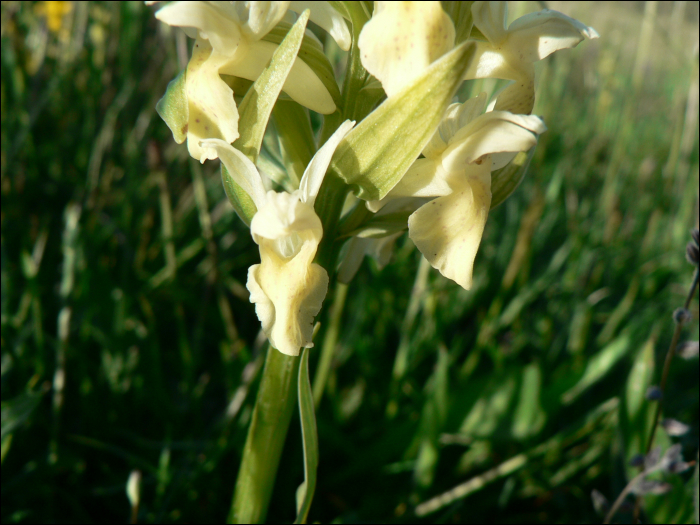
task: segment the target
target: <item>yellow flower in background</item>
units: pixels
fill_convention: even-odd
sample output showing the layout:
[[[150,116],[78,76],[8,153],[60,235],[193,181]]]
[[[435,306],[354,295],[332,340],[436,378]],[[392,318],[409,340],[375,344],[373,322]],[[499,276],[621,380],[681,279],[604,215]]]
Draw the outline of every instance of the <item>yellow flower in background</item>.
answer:
[[[513,158],[513,152],[527,151],[537,143],[537,135],[547,130],[539,117],[495,111],[482,114],[486,104],[486,93],[482,94],[461,104],[454,104],[448,108],[446,115],[430,142],[423,150],[424,157],[416,161],[397,185],[380,201],[367,202],[368,208],[375,212],[392,200],[409,197],[435,198],[416,210],[408,219],[409,236],[432,266],[464,288],[469,289],[472,285],[473,264],[481,239],[491,203],[491,172],[504,166]]]
[[[206,159],[219,157],[235,180],[250,195],[258,210],[251,221],[251,233],[260,250],[261,263],[249,268],[247,287],[250,292],[250,301],[256,304],[256,313],[271,344],[284,354],[297,356],[301,347],[312,347],[313,319],[320,309],[328,287],[328,275],[325,269],[312,262],[323,235],[321,222],[314,209],[314,203],[332,156],[338,144],[356,123],[346,120],[316,153],[304,172],[299,189],[291,193],[283,192],[265,191],[261,177],[254,164],[240,152],[220,139],[204,140],[201,145]]]
[[[46,17],[48,29],[54,33],[58,33],[62,26],[64,17],[72,11],[73,7],[72,2],[68,1],[45,1],[36,4],[35,11],[38,15]]]
[[[156,17],[168,25],[180,27],[195,40],[192,56],[186,71],[185,89],[188,103],[189,119],[186,131],[189,151],[192,157],[202,161],[206,158],[199,144],[203,139],[218,138],[230,144],[238,138],[238,113],[232,90],[219,75],[223,74],[255,81],[267,65],[278,45],[261,39],[280,22],[290,9],[298,10],[311,3],[310,19],[325,28],[338,40],[341,47],[349,47],[350,37],[345,23],[337,12],[325,2],[200,2],[184,1],[170,3],[157,11]],[[294,100],[314,111],[325,114],[334,112],[336,107],[331,95],[313,70],[301,59],[297,58],[282,89]]]
[[[529,114],[533,108],[535,95],[534,86],[535,74],[534,63],[561,49],[572,48],[585,39],[595,39],[599,36],[595,30],[557,11],[545,10],[526,15],[516,20],[507,28],[507,1],[492,2],[476,1],[472,6],[473,23],[486,40],[477,40],[477,49],[475,57],[467,71],[464,79],[494,78],[511,80],[515,82],[506,88],[500,95],[495,108],[521,114]]]
[[[413,2],[405,1],[395,2],[377,1],[371,20],[362,29],[358,43],[361,53],[361,60],[364,67],[381,82],[387,96],[391,96],[409,84],[425,70],[429,65],[454,47],[455,29],[451,19],[443,10],[439,2]]]

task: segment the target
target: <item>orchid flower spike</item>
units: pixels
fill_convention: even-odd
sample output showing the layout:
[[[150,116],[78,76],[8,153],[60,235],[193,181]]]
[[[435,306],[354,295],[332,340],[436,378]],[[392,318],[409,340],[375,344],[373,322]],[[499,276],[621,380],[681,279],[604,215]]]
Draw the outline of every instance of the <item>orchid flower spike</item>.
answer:
[[[353,127],[355,122],[345,121],[312,158],[303,175],[299,189],[289,193],[265,192],[261,176],[253,163],[239,151],[220,139],[202,140],[201,145],[207,158],[220,158],[233,178],[250,196],[258,209],[251,222],[251,233],[260,250],[261,263],[249,267],[247,287],[250,292],[250,301],[256,305],[256,313],[272,346],[287,355],[298,356],[301,347],[312,347],[313,320],[319,311],[327,291],[329,278],[325,269],[312,262],[323,234],[322,224],[314,209],[314,204],[326,171],[337,145]]]
[[[547,130],[540,117],[497,111],[482,114],[486,104],[486,93],[462,103],[449,106],[445,117],[423,152],[424,157],[416,161],[397,185],[380,201],[367,202],[368,209],[375,211],[394,199],[409,197],[435,198],[419,208],[408,219],[409,236],[427,260],[442,274],[466,289],[472,286],[473,266],[491,204],[491,172],[504,166],[513,158],[513,152],[526,151],[536,144],[538,135]]]
[[[186,128],[190,156],[203,162],[203,153],[199,145],[202,139],[219,138],[230,144],[238,138],[238,112],[233,96],[233,91],[219,75],[223,74],[255,81],[271,59],[278,45],[262,39],[283,19],[289,9],[302,13],[303,8],[310,7],[310,19],[326,29],[336,38],[341,48],[348,49],[350,44],[349,30],[341,16],[326,2],[276,2],[256,1],[214,2],[183,1],[169,3],[156,12],[156,17],[166,24],[182,28],[187,35],[195,39],[192,56],[187,67],[185,85],[190,119]],[[283,88],[292,99],[314,111],[325,114],[334,112],[336,107],[331,95],[313,70],[302,59],[296,59]]]
[[[381,82],[387,96],[391,96],[410,84],[417,77],[434,61],[454,47],[455,29],[452,21],[442,8],[439,2],[376,1],[372,19],[363,26],[358,42],[363,66]]]
[[[465,75],[465,79],[488,78],[508,79],[515,82],[502,91],[494,108],[520,114],[530,114],[534,105],[534,83],[535,77],[534,62],[541,60],[558,50],[575,47],[585,39],[596,39],[599,35],[594,29],[557,11],[545,10],[526,15],[516,20],[506,29],[507,13],[507,1],[475,1],[471,8],[475,27],[480,31],[486,41],[477,40],[477,51]]]

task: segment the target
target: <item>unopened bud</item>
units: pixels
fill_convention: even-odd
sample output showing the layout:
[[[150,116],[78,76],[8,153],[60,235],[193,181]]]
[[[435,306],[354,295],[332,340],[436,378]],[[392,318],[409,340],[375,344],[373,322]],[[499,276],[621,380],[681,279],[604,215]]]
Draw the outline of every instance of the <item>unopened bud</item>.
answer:
[[[693,242],[689,242],[686,247],[686,259],[692,264],[698,266],[700,258],[700,249],[697,244]]]
[[[629,464],[632,467],[641,467],[644,465],[645,459],[644,455],[639,453],[637,453],[630,459]]]
[[[688,309],[684,308],[677,308],[673,313],[673,318],[675,323],[680,324],[684,324],[692,320],[692,314]]]
[[[646,390],[645,398],[650,401],[660,401],[663,397],[663,393],[658,386],[651,386]]]

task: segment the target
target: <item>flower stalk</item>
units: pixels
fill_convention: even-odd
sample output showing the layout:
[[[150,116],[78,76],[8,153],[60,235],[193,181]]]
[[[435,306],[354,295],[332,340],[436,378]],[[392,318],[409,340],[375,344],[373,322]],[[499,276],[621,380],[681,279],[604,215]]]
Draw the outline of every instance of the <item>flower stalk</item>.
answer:
[[[300,361],[299,356],[288,356],[270,346],[267,353],[263,374],[252,417],[235,488],[228,523],[264,523],[273,489],[278,467],[292,415],[296,408],[298,372]]]

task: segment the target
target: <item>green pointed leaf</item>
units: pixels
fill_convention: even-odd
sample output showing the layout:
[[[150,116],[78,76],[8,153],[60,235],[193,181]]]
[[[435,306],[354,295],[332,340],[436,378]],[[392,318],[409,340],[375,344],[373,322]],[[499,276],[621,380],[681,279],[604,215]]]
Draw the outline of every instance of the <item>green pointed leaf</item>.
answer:
[[[378,200],[384,197],[398,182],[418,156],[435,131],[455,93],[474,54],[475,47],[473,43],[465,42],[432,64],[415,82],[384,102],[348,134],[338,147],[331,163],[331,168],[349,184],[355,186],[358,197],[367,200]]]
[[[315,417],[313,395],[309,375],[309,368],[308,364],[309,348],[304,348],[302,352],[299,369],[298,388],[298,395],[303,444],[305,481],[299,487],[296,494],[297,508],[297,517],[294,523],[305,523],[307,518],[315,490],[317,470],[319,459],[317,430]]]
[[[317,41],[310,37],[304,35],[298,54],[299,58],[305,62],[310,67],[326,88],[333,99],[337,107],[340,107],[341,98],[340,91],[336,82],[333,68],[325,54],[323,48],[319,45]],[[263,40],[278,44],[283,41],[290,27],[286,22],[281,22],[266,35]]]
[[[624,333],[618,337],[589,359],[585,370],[582,376],[574,386],[562,394],[561,401],[564,405],[568,405],[572,403],[590,387],[600,380],[626,355],[630,345],[630,338],[629,333]]]
[[[307,9],[296,22],[273,55],[268,66],[249,89],[239,107],[239,126],[240,136],[233,145],[255,162],[259,154],[263,138],[271,113],[299,50],[309,14]],[[257,210],[251,198],[235,181],[222,163],[221,168],[223,185],[228,198],[240,218],[248,225]]]
[[[240,136],[234,146],[255,162],[259,153],[264,135],[270,115],[300,49],[301,43],[310,13],[307,8],[302,14],[286,35],[273,55],[269,65],[261,74],[248,91],[239,108],[239,128]]]
[[[511,162],[499,170],[492,172],[491,189],[492,194],[491,209],[495,208],[509,197],[521,183],[525,176],[536,147],[536,145],[527,152],[518,152]]]
[[[186,74],[186,70],[183,70],[176,78],[169,83],[166,92],[156,105],[156,110],[160,116],[168,126],[173,134],[174,141],[179,144],[183,143],[187,136],[189,116],[189,112],[188,101],[185,88]]]

